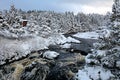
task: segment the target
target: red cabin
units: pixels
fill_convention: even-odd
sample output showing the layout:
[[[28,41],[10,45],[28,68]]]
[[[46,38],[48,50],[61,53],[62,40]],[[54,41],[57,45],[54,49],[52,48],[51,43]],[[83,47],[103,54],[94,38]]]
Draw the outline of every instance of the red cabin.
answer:
[[[24,27],[26,26],[28,21],[26,20],[22,20],[24,19],[20,20],[20,24]]]
[[[22,22],[22,26],[25,27],[27,24],[27,20],[26,20]]]

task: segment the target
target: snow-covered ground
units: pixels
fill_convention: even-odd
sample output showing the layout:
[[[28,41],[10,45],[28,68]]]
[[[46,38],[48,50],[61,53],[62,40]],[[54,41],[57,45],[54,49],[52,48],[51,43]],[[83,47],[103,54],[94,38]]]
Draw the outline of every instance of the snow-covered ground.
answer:
[[[111,80],[108,78],[113,77],[114,77],[111,73],[110,71],[98,66],[94,67],[91,67],[85,66],[84,69],[78,71],[77,75],[76,73],[76,78],[79,80]]]

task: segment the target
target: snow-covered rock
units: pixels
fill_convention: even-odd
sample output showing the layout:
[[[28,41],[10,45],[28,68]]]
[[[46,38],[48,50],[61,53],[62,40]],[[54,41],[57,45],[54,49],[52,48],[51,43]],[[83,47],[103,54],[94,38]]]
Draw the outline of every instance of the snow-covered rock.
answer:
[[[47,52],[43,53],[43,57],[49,59],[53,59],[59,56],[59,53],[52,51],[45,51]]]

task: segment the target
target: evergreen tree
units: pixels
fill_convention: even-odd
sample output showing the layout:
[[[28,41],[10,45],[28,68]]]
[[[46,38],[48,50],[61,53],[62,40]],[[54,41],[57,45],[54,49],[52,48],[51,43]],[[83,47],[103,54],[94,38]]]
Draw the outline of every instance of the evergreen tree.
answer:
[[[86,59],[86,62],[90,64],[93,64],[98,65],[112,69],[116,72],[112,73],[115,74],[115,80],[116,80],[120,79],[119,75],[120,75],[119,71],[120,69],[120,0],[115,0],[113,6],[113,14],[111,20],[111,24],[108,31],[107,29],[106,32],[102,38],[101,36],[101,41],[98,43],[96,43],[94,44],[95,48],[93,51],[93,54],[89,54]]]

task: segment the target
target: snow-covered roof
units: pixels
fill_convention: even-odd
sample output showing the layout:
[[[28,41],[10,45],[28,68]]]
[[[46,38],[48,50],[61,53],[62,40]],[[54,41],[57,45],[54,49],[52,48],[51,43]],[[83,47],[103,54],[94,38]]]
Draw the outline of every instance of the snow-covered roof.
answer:
[[[25,19],[20,19],[21,23],[23,21],[29,21]]]

